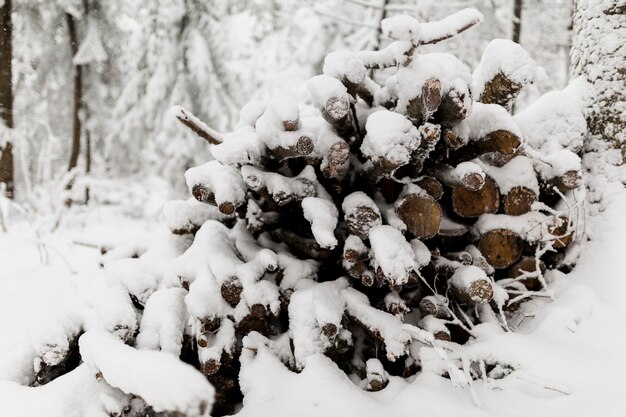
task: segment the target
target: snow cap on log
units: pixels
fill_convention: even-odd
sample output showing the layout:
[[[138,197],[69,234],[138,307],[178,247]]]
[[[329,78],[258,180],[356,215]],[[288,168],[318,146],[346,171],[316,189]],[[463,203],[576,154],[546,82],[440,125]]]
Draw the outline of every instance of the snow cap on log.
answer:
[[[100,373],[108,384],[130,394],[138,395],[157,412],[179,412],[190,417],[208,416],[211,410],[214,396],[214,389],[200,372],[171,355],[163,352],[137,350],[125,344],[115,336],[102,330],[92,330],[85,333],[79,340],[81,357],[95,373]]]
[[[235,209],[245,202],[246,186],[237,169],[227,165],[223,165],[217,161],[210,161],[202,165],[188,169],[185,173],[186,182],[189,189],[197,200],[201,202],[217,205],[220,211],[225,214],[230,214],[234,213]]]
[[[380,269],[385,277],[391,285],[403,285],[408,281],[410,272],[416,268],[413,249],[399,230],[387,225],[381,225],[371,228],[369,235],[372,251],[372,263],[375,270]]]

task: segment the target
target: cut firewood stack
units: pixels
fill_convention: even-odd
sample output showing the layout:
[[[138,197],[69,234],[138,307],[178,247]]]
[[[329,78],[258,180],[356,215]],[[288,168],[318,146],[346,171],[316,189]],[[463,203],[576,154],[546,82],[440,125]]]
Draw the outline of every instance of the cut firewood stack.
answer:
[[[150,300],[166,287],[178,287],[184,294],[178,319],[167,323],[169,334],[177,339],[169,351],[199,369],[216,388],[215,414],[232,413],[241,398],[238,379],[241,355],[255,355],[261,342],[295,372],[304,368],[310,355],[325,354],[365,390],[384,390],[391,376],[408,377],[420,371],[420,347],[446,342],[449,348],[475,337],[471,329],[487,317],[496,317],[503,329],[510,329],[506,321],[523,300],[549,294],[544,274],[554,267],[575,236],[573,205],[562,203],[580,183],[581,171],[575,143],[561,137],[557,144],[543,136],[539,147],[538,130],[550,131],[540,109],[527,108],[518,118],[509,112],[520,90],[544,75],[520,46],[504,39],[491,42],[474,74],[454,56],[444,53],[421,53],[418,47],[450,38],[482,20],[478,11],[464,10],[442,21],[423,24],[405,15],[383,20],[383,34],[392,41],[382,51],[334,52],[327,57],[323,72],[308,82],[313,108],[284,101],[251,102],[242,109],[240,121],[232,132],[222,133],[211,129],[186,110],[175,108],[177,118],[206,142],[214,159],[185,173],[191,199],[173,202],[165,208],[166,219],[177,245],[157,277],[160,290],[153,294],[135,283],[128,288],[137,309],[153,310]],[[150,349],[165,349],[155,323],[147,327],[142,320],[137,339]],[[377,79],[384,69],[385,81]]]

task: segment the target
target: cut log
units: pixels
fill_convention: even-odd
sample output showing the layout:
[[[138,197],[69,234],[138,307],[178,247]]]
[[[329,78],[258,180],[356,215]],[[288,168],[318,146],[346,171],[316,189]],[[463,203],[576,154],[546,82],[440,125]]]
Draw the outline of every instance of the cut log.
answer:
[[[434,316],[438,318],[449,318],[449,313],[446,307],[447,303],[447,299],[441,295],[431,295],[425,297],[420,301],[419,305],[419,309],[420,313],[424,316],[430,315]]]
[[[442,184],[437,179],[433,177],[428,176],[424,177],[415,183],[421,188],[425,190],[424,191],[434,199],[438,201],[443,197],[444,190]]]
[[[569,219],[566,217],[555,218],[555,223],[548,227],[548,232],[555,237],[552,244],[554,249],[560,249],[565,248],[571,244],[574,236],[574,232],[569,230]]]
[[[382,225],[382,220],[380,211],[376,203],[363,192],[354,192],[346,197],[342,204],[342,209],[344,213],[344,218],[349,232],[363,240],[368,239],[370,229],[378,225]]]
[[[306,156],[312,153],[314,149],[313,140],[307,134],[303,134],[296,137],[293,145],[284,147],[282,146],[277,146],[273,148],[268,147],[272,156],[278,161],[282,161],[286,159]]]
[[[317,195],[317,182],[315,173],[313,167],[307,166],[297,177],[286,177],[277,173],[270,172],[266,172],[251,166],[242,166],[241,171],[243,179],[250,189],[263,195],[265,194],[271,198],[279,207],[290,203],[293,201],[300,202],[307,197],[312,197]]]
[[[485,83],[483,91],[480,97],[480,102],[488,104],[497,104],[509,110],[511,109],[513,103],[523,86],[512,81],[503,74],[499,72],[490,80]]]
[[[464,218],[474,218],[486,213],[496,213],[500,204],[500,196],[498,186],[492,178],[486,176],[484,186],[478,191],[472,191],[464,187],[453,187],[451,195],[452,205],[453,211],[458,215]]]
[[[442,100],[442,92],[440,80],[432,78],[425,81],[424,85],[422,87],[420,95],[409,100],[407,107],[405,110],[405,114],[415,125],[420,125],[427,121],[435,112],[439,106]]]
[[[444,95],[438,108],[433,117],[435,121],[443,127],[451,127],[456,125],[466,118],[469,114],[471,109],[471,102],[469,90],[467,85],[463,83],[463,86],[453,87]]]
[[[533,203],[535,203],[538,199],[537,194],[532,190],[523,186],[515,186],[503,197],[503,205],[504,213],[508,215],[516,216],[524,214],[530,211]]]
[[[456,133],[452,130],[448,129],[445,129],[442,135],[447,146],[449,148],[453,150],[457,149],[465,145],[466,141]]]
[[[514,133],[510,131],[502,129],[499,129],[488,134],[483,138],[474,142],[474,144],[480,153],[493,152],[498,152],[507,155],[513,155],[521,145],[522,141],[520,137]]]
[[[444,320],[433,315],[429,315],[422,318],[419,323],[419,326],[434,336],[436,340],[451,341],[451,336],[450,332],[446,326]]]
[[[241,294],[243,290],[243,286],[237,277],[233,277],[221,285],[221,293],[222,297],[231,307],[235,307],[240,302],[241,298]]]
[[[470,191],[478,191],[482,189],[485,183],[485,174],[480,166],[473,162],[463,162],[455,167],[445,164],[438,164],[433,170],[437,179],[447,186],[452,187],[462,187]]]
[[[493,288],[489,279],[483,270],[475,266],[471,265],[469,266],[462,266],[457,269],[449,281],[450,287],[452,294],[457,301],[468,304],[480,304],[488,302],[493,298]]]
[[[515,278],[524,275],[531,275],[525,278],[519,280],[528,290],[537,291],[542,289],[541,283],[537,277],[537,273],[540,272],[544,274],[546,270],[546,266],[543,261],[539,260],[539,272],[537,269],[537,259],[533,256],[524,256],[508,270],[510,276]]]
[[[194,197],[200,202],[218,206],[220,212],[227,215],[233,214],[236,208],[242,205],[246,202],[245,195],[246,191],[246,187],[238,170],[230,166],[221,164],[217,161],[213,160],[202,165],[188,169],[185,173],[186,182]]]
[[[350,165],[350,149],[348,144],[343,140],[337,142],[330,147],[327,157],[327,166],[322,171],[323,176],[330,179],[334,179],[338,181],[341,181],[345,179],[349,171]]]
[[[425,192],[420,193],[412,193],[400,198],[394,205],[396,214],[406,225],[409,232],[414,236],[420,239],[429,239],[436,235],[439,231],[442,220],[443,214],[442,210],[438,203],[430,196]]]
[[[478,248],[490,265],[497,269],[503,269],[510,266],[520,259],[524,244],[522,238],[516,233],[512,231],[504,229],[496,229],[484,233],[480,238]]]

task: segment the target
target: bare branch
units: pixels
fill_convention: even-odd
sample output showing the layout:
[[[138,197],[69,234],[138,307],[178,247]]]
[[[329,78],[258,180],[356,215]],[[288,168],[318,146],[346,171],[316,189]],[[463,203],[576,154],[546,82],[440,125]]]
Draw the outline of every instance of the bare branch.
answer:
[[[190,129],[201,138],[213,145],[217,145],[223,142],[223,137],[222,133],[215,131],[191,113],[180,106],[175,106],[172,110],[176,118],[184,125]]]

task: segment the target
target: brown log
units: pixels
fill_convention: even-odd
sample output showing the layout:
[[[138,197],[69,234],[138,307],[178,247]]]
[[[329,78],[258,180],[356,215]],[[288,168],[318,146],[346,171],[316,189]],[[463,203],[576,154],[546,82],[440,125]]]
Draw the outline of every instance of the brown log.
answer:
[[[527,213],[531,210],[532,204],[538,200],[537,194],[529,188],[522,186],[515,186],[507,194],[503,196],[503,208],[505,214],[515,216],[521,215]]]
[[[467,172],[461,175],[455,170],[455,168],[447,164],[437,164],[433,170],[437,179],[447,186],[450,187],[462,187],[470,191],[478,191],[482,189],[485,183],[485,174],[477,171],[471,172]],[[473,164],[471,163],[467,162],[463,164]],[[480,171],[481,171],[478,166],[477,169]]]
[[[456,300],[463,303],[473,305],[489,302],[493,297],[494,292],[491,282],[485,273],[479,268],[475,266],[462,266],[456,270],[454,274],[448,281],[451,292]]]
[[[446,326],[444,320],[433,315],[430,315],[425,317],[419,322],[419,326],[434,336],[436,340],[451,341],[451,336],[450,332]]]
[[[323,169],[322,173],[324,177],[341,181],[347,176],[350,166],[350,146],[343,140],[337,142],[330,147],[327,157],[328,165]]]
[[[472,265],[476,266],[483,270],[488,277],[493,277],[495,273],[495,269],[490,265],[486,259],[480,252],[478,248],[474,245],[468,245],[464,250],[469,253],[472,257]]]
[[[217,205],[214,192],[210,190],[204,185],[200,184],[197,184],[192,187],[192,194],[197,201],[213,205]],[[220,212],[227,215],[231,215],[235,212],[236,206],[233,202],[226,201],[218,205],[218,208]]]
[[[279,206],[283,206],[294,201],[299,202],[308,197],[312,197],[317,195],[317,188],[312,167],[307,166],[297,177],[285,177],[280,174],[271,172],[265,172],[250,166],[244,166],[240,169],[245,182],[249,188],[274,202]]]
[[[456,252],[449,252],[444,255],[445,258],[450,260],[453,261],[458,262],[462,265],[472,265],[473,263],[473,258],[471,254],[469,252],[465,251],[460,251]]]
[[[260,304],[255,304],[250,307],[250,313],[242,318],[240,322],[236,324],[236,331],[241,334],[246,335],[253,331],[256,331],[264,335],[267,335],[269,331],[268,323],[267,319],[268,311],[264,305]]]
[[[521,138],[514,133],[504,129],[500,129],[490,133],[480,140],[474,141],[477,148],[481,153],[490,152],[499,152],[505,155],[513,155],[518,149],[522,142]]]
[[[321,248],[319,244],[312,238],[307,238],[290,231],[278,229],[272,232],[272,234],[277,240],[285,243],[297,252],[304,254],[310,258],[321,260],[327,259],[331,256],[332,252],[327,249]]]
[[[421,94],[409,100],[405,113],[407,117],[416,124],[420,125],[427,121],[438,108],[442,100],[442,92],[440,80],[432,78],[427,80],[422,87]]]
[[[524,244],[522,238],[515,232],[505,229],[497,229],[484,233],[480,238],[478,248],[490,265],[497,269],[503,269],[510,266],[520,259]]]
[[[548,182],[548,189],[550,189],[555,186],[559,191],[564,192],[578,188],[582,182],[582,173],[576,170],[566,171],[563,175],[552,178]]]
[[[418,178],[424,166],[425,162],[431,153],[435,148],[441,137],[441,128],[439,125],[430,123],[425,123],[419,127],[420,137],[420,142],[417,148],[412,152],[410,162],[407,164],[398,168],[393,173],[394,178],[401,180],[404,178],[413,179]]]
[[[442,135],[446,144],[448,148],[455,150],[465,145],[463,138],[456,134],[453,130],[445,129]]]
[[[486,213],[496,213],[500,204],[500,196],[498,186],[492,178],[486,176],[484,186],[478,191],[472,191],[464,187],[453,187],[451,195],[452,205],[453,211],[458,215],[465,218],[474,218]]]
[[[395,213],[407,226],[407,230],[414,236],[421,239],[428,239],[436,235],[439,231],[443,215],[442,209],[436,201],[430,196],[424,192],[419,194],[409,194],[399,199],[395,204]]]
[[[568,233],[569,225],[569,219],[566,217],[562,217],[555,219],[555,223],[548,227],[548,232],[555,237],[552,243],[553,248],[557,249],[561,249],[567,247],[572,243],[574,235],[573,230]]]
[[[438,201],[443,197],[444,190],[442,185],[437,179],[433,177],[428,176],[423,178],[416,182],[417,185],[425,191],[434,199]]]
[[[281,161],[286,159],[307,156],[313,152],[314,148],[313,140],[306,134],[300,135],[293,146],[285,147],[279,146],[274,148],[270,148],[269,150],[271,154],[276,160]]]
[[[342,258],[342,264],[347,273],[352,277],[360,280],[366,271],[369,260],[368,250],[366,246],[362,244],[361,238],[357,239],[353,236],[348,238],[344,246]],[[373,281],[371,284],[366,286],[373,286]]]
[[[537,264],[535,256],[525,256],[509,268],[508,272],[511,277],[518,277],[526,273],[537,273]],[[537,291],[542,289],[541,283],[536,276],[532,276],[519,280],[528,290]],[[546,266],[543,261],[539,260],[539,270],[543,275],[546,270]]]
[[[466,85],[463,92],[455,89],[450,90],[444,95],[438,108],[433,117],[435,121],[443,127],[451,127],[457,125],[468,116],[471,108],[470,106],[466,106],[466,96],[470,94]]]
[[[513,103],[523,86],[514,82],[501,73],[497,73],[493,78],[485,83],[484,88],[479,100],[480,102],[488,104],[497,104],[509,110],[511,109]]]
[[[381,362],[377,359],[369,359],[366,364],[366,376],[368,384],[367,390],[374,392],[379,391],[385,388],[389,384],[388,376]]]
[[[342,206],[344,213],[344,218],[349,232],[364,241],[368,239],[370,229],[378,225],[382,225],[382,219],[381,214],[375,202],[361,192],[356,192],[346,197]],[[353,202],[358,200],[358,205]]]
[[[221,293],[222,297],[231,307],[235,307],[240,302],[241,298],[241,294],[243,290],[243,286],[237,277],[233,277],[221,285]]]
[[[446,298],[440,295],[430,295],[432,296],[427,296],[422,299],[419,304],[419,310],[422,316],[426,316],[430,315],[434,316],[438,318],[449,318],[449,313],[446,307]]]
[[[322,115],[325,120],[334,127],[337,132],[341,137],[346,138],[350,137],[355,131],[352,118],[350,103],[347,97],[333,97],[329,99],[322,110]]]

